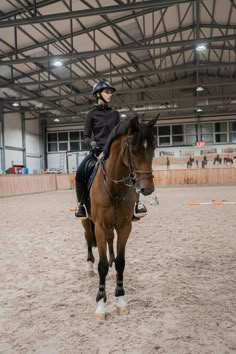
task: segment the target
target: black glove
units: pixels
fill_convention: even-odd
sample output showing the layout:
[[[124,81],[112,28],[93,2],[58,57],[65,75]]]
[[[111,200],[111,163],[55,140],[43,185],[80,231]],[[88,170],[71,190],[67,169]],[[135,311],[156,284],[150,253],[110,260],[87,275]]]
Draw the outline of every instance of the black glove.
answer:
[[[101,154],[102,150],[102,148],[98,147],[94,147],[96,148],[92,149],[93,152],[96,157],[97,157]]]

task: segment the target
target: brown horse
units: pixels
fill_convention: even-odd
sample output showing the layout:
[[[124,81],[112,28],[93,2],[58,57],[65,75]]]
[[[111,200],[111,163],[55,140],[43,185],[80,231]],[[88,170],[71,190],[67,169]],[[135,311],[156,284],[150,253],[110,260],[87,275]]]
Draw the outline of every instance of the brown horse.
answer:
[[[95,261],[92,251],[92,247],[96,243],[98,248],[99,258],[98,266],[99,280],[99,287],[96,299],[97,303],[96,318],[100,320],[105,320],[105,311],[106,293],[105,289],[106,279],[110,265],[114,262],[117,275],[115,294],[117,298],[117,309],[118,313],[128,313],[128,306],[124,299],[123,274],[125,266],[125,252],[126,244],[132,228],[132,220],[137,191],[140,192],[145,196],[149,195],[154,191],[154,187],[152,169],[152,161],[154,156],[155,144],[153,129],[158,117],[146,124],[139,123],[138,117],[123,121],[114,129],[109,138],[104,151],[104,158],[100,160],[98,170],[90,190],[90,207],[88,208],[89,218],[81,221],[84,226],[88,249],[88,256],[87,260],[91,267]],[[116,256],[113,248],[114,232],[116,230],[117,238],[117,245]],[[109,260],[107,257],[107,244],[109,252]]]

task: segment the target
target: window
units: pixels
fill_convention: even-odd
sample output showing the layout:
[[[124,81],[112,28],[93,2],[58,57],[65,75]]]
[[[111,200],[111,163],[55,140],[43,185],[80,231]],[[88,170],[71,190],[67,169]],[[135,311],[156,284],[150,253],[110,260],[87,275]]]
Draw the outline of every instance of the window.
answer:
[[[53,142],[57,141],[57,133],[48,133],[48,142]]]
[[[178,145],[183,145],[184,143],[183,136],[173,136],[172,139],[173,146],[174,144],[175,146]]]
[[[79,141],[80,137],[79,131],[74,131],[69,133],[70,141]]]
[[[185,144],[188,145],[195,145],[198,140],[197,125],[198,124],[186,124],[185,127]]]
[[[218,122],[214,124],[215,128],[215,133],[227,132],[227,122]]]
[[[68,143],[66,142],[59,142],[59,151],[67,151],[68,149]]]
[[[159,146],[168,145],[170,145],[170,135],[169,137],[167,136],[165,137],[159,137]]]
[[[68,141],[68,132],[59,132],[58,135],[58,140],[61,141]]]
[[[158,129],[159,133],[158,135],[160,136],[169,135],[170,135],[170,126],[160,126]]]
[[[171,135],[170,137],[171,131],[170,126],[162,126],[158,127],[158,145],[161,146],[167,146],[171,145]]]
[[[233,143],[236,143],[236,132],[230,132],[229,135],[229,141]]]
[[[47,134],[48,148],[48,152],[75,151],[79,151],[81,150],[80,145],[81,144],[80,131],[71,131],[69,132],[50,132]],[[85,149],[88,150],[88,148]]]
[[[80,145],[79,141],[77,142],[70,142],[70,151],[74,151],[75,152],[80,150]]]
[[[207,144],[214,143],[213,125],[213,124],[214,123],[202,123],[200,127],[201,131],[201,141],[203,141]]]
[[[234,143],[236,143],[236,122],[229,122],[229,142]]]
[[[223,133],[219,134],[215,134],[215,143],[223,143],[227,142],[227,133]]]
[[[183,132],[184,130],[183,125],[173,125],[172,128],[172,145],[176,145],[175,146],[179,145],[183,145],[184,143],[184,136]]]
[[[172,134],[174,135],[178,135],[183,134],[183,125],[173,125],[172,128]]]
[[[216,122],[218,123],[214,123],[215,139],[215,143],[223,143],[227,142],[227,122]]]
[[[57,150],[57,143],[48,143],[48,152],[56,152]]]

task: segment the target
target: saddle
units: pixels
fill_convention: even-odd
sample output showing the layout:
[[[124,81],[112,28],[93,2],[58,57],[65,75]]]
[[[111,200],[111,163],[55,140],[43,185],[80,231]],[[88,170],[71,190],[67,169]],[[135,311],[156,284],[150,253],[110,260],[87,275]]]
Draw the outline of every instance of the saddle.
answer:
[[[87,192],[89,194],[90,189],[92,185],[92,183],[96,175],[98,168],[99,164],[97,160],[93,159],[92,159],[88,161],[85,166],[85,178],[86,182]]]
[[[94,158],[88,161],[87,162],[85,166],[85,175],[86,193],[87,197],[86,199],[86,203],[85,203],[88,210],[90,209],[90,201],[89,192],[95,177],[100,163],[103,158],[103,153],[101,153],[98,157],[95,155],[94,154]]]

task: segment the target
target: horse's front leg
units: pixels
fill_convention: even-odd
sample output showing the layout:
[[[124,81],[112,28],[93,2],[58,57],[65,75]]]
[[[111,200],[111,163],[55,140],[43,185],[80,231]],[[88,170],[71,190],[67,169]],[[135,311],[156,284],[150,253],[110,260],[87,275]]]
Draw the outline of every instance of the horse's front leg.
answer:
[[[95,230],[96,237],[99,255],[98,269],[99,277],[99,287],[96,299],[97,303],[97,307],[95,312],[96,318],[96,319],[101,320],[105,320],[106,311],[105,310],[105,303],[107,299],[106,294],[105,288],[106,282],[106,277],[108,273],[109,265],[106,252],[106,243],[105,230],[102,230],[101,226],[96,225]]]
[[[112,267],[112,265],[115,260],[114,250],[113,245],[114,237],[114,233],[113,229],[111,229],[107,236],[107,240],[109,252],[109,266]]]
[[[123,275],[125,267],[125,249],[128,238],[131,231],[132,226],[131,225],[131,221],[125,224],[121,229],[117,230],[118,237],[117,248],[117,256],[115,260],[115,266],[117,273],[116,286],[115,291],[115,295],[117,298],[117,312],[120,314],[124,313],[127,314],[128,312],[128,306],[124,298],[125,292],[123,285]]]

